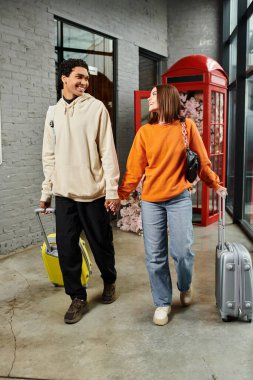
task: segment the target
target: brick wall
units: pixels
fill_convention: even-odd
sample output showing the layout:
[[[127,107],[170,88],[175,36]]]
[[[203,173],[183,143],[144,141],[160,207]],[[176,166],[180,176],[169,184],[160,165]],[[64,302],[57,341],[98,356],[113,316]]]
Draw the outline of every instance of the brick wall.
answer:
[[[183,57],[188,55],[199,54],[207,55],[221,63],[221,28],[221,22],[222,0],[197,0],[177,1],[176,6],[174,0],[168,0],[168,65],[169,67]]]
[[[55,87],[54,46],[55,42],[54,15],[56,15],[116,38],[118,46],[116,83],[117,97],[117,149],[122,173],[134,134],[133,91],[139,87],[139,47],[167,57],[169,48],[169,64],[174,63],[180,56],[196,53],[208,54],[218,58],[218,39],[217,28],[219,21],[218,0],[203,1],[199,0],[188,0],[177,2],[165,0],[84,0],[0,0],[0,103],[2,119],[2,144],[3,162],[0,166],[0,253],[3,254],[41,241],[41,235],[33,211],[39,201],[42,178],[41,149],[45,114],[49,105],[55,103],[56,98]],[[185,34],[185,25],[182,25],[182,11],[188,32]],[[194,33],[194,38],[190,37],[189,32]],[[201,11],[201,24],[198,11]],[[169,10],[167,21],[167,6]],[[53,223],[49,223],[50,229]]]
[[[53,19],[47,11],[46,5],[42,2],[36,1],[32,7],[28,1],[1,1],[0,6],[0,102],[2,121],[2,146],[3,162],[0,168],[0,252],[5,253],[17,248],[26,246],[37,241],[40,237],[33,212],[34,207],[37,206],[42,177],[41,162],[41,145],[45,112],[49,104],[55,101],[54,49],[53,51],[54,39]]]
[[[118,108],[117,141],[119,160],[123,168],[133,137],[133,91],[138,88],[138,46],[167,56],[167,37],[166,0],[142,0],[137,2],[133,0],[121,0],[101,1],[87,0],[83,2],[77,0],[67,1],[0,0],[0,87],[2,122],[2,142],[3,162],[0,168],[0,250],[1,254],[41,241],[41,236],[33,211],[38,204],[42,180],[41,157],[41,148],[45,114],[49,104],[54,104],[56,99],[55,86],[54,47],[54,15],[60,16],[118,39],[118,61],[117,86]]]

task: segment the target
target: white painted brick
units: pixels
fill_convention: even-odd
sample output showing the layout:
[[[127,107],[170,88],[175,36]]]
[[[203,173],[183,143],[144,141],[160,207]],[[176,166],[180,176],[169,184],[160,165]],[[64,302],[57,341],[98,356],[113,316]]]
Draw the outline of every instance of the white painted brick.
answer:
[[[82,1],[52,0],[0,0],[0,92],[2,115],[2,137],[3,163],[0,168],[0,253],[4,254],[21,247],[43,241],[34,214],[34,208],[38,205],[43,177],[41,163],[41,153],[45,114],[49,105],[55,104],[56,98],[55,83],[54,18],[55,14],[118,39],[117,86],[117,148],[122,175],[123,174],[128,153],[134,137],[134,98],[133,93],[139,86],[139,47],[167,57],[169,51],[169,65],[185,55],[203,53],[218,59],[218,25],[220,21],[218,0],[184,0],[175,2],[174,0],[110,0],[110,8],[107,0],[88,0]],[[51,233],[54,222],[46,221]],[[165,62],[162,67],[167,68]]]

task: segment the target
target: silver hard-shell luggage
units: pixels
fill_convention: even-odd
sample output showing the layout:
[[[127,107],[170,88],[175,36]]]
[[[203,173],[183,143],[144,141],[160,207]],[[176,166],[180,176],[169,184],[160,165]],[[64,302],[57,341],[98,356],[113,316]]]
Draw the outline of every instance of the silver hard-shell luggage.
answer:
[[[218,234],[218,244],[216,248],[215,277],[215,287],[216,303],[221,315],[223,322],[233,318],[240,319],[244,319],[251,323],[253,311],[253,286],[252,263],[251,257],[249,252],[242,244],[234,242],[225,242],[225,196],[219,197],[218,202],[219,211]]]

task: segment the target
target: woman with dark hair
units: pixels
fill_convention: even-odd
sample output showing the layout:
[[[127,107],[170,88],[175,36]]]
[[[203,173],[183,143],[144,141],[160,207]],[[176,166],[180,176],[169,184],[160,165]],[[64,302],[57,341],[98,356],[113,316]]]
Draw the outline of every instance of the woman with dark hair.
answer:
[[[156,308],[152,322],[158,325],[165,325],[168,321],[168,316],[171,310],[172,296],[172,287],[170,271],[168,263],[168,241],[167,226],[169,226],[170,236],[170,254],[174,260],[177,273],[177,285],[180,292],[180,299],[183,306],[191,305],[193,293],[191,285],[194,254],[191,248],[193,240],[191,189],[192,184],[185,179],[186,166],[186,152],[182,129],[180,114],[181,109],[179,93],[175,87],[170,85],[158,85],[152,89],[148,99],[150,116],[149,123],[141,127],[136,135],[127,161],[127,165],[123,180],[118,192],[121,199],[126,199],[135,188],[144,175],[141,207],[147,270],[148,270],[153,300]],[[226,188],[220,185],[219,177],[211,170],[211,163],[195,123],[190,119],[186,119],[185,123],[188,140],[190,148],[198,154],[200,164],[198,174],[200,178],[205,184],[214,189],[219,193],[226,192]]]

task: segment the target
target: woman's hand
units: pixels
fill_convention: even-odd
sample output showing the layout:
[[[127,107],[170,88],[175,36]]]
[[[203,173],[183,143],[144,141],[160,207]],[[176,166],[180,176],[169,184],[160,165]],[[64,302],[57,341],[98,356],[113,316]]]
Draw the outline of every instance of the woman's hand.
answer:
[[[220,187],[216,190],[216,193],[218,196],[225,197],[228,195],[227,190],[228,189],[222,186],[218,186]]]
[[[107,199],[104,204],[107,211],[109,212],[109,211],[113,213],[115,215],[118,211],[120,208],[120,199]]]

